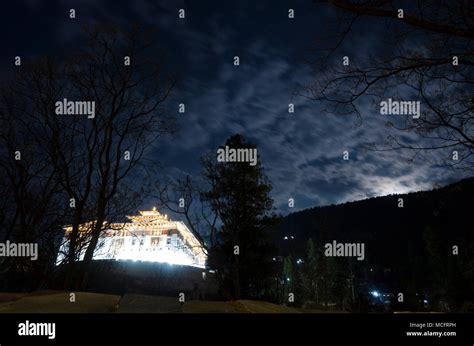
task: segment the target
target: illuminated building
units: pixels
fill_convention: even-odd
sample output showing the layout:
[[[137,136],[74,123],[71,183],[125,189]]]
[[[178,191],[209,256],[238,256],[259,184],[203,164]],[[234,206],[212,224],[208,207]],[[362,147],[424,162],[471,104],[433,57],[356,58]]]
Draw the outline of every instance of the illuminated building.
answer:
[[[131,222],[123,223],[113,223],[104,231],[99,240],[93,259],[126,260],[158,262],[201,267],[205,267],[207,257],[204,251],[202,242],[193,234],[183,222],[170,220],[167,215],[163,215],[154,208],[150,211],[139,211],[140,215],[126,216]],[[58,264],[62,261],[69,245],[68,236],[71,231],[71,227],[66,227],[65,240],[58,255]],[[82,259],[85,252],[85,248],[78,257]],[[88,228],[83,225],[83,229]]]

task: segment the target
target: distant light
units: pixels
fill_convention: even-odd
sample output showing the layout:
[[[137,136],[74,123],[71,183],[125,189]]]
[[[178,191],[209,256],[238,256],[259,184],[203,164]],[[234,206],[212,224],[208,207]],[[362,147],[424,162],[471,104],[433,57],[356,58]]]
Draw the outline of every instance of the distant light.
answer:
[[[294,239],[293,235],[292,237],[291,235],[291,239]]]
[[[423,303],[428,304],[428,300],[424,299],[426,300],[423,300]]]
[[[287,278],[288,283],[290,280],[291,282],[290,278]]]
[[[285,235],[284,240],[287,240],[288,238],[288,236],[286,236]]]
[[[276,259],[277,258],[273,257],[273,261],[276,261]]]
[[[299,264],[303,263],[303,260],[302,259],[298,259],[296,263]]]
[[[370,294],[375,297],[379,297],[380,295],[380,293],[374,290],[375,291],[371,291]]]

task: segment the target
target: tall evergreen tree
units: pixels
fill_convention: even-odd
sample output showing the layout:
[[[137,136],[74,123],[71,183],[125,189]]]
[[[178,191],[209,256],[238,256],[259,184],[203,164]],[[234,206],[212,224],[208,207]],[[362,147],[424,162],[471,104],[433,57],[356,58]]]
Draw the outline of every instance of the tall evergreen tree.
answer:
[[[210,189],[203,193],[203,200],[207,201],[218,216],[221,224],[217,243],[210,249],[209,258],[209,265],[217,270],[217,276],[220,281],[223,292],[228,298],[237,299],[244,297],[261,297],[264,293],[271,271],[272,247],[265,226],[267,220],[272,216],[273,202],[270,196],[271,185],[264,173],[259,159],[254,166],[248,162],[234,162],[218,161],[216,156],[208,156],[202,160],[205,170],[204,175],[209,183]],[[243,137],[237,134],[227,139],[225,146],[231,150],[256,150],[256,146],[245,141]]]
[[[302,288],[305,298],[305,301],[317,302],[319,298],[318,297],[317,264],[317,252],[316,248],[312,239],[310,238],[307,243],[307,247],[305,260],[304,265],[304,270],[301,275],[302,276],[301,280]]]
[[[296,286],[296,276],[295,269],[293,266],[293,260],[291,255],[290,255],[286,257],[285,256],[283,263],[283,269],[284,289],[283,302],[288,304],[289,300],[289,294],[292,293],[294,294]]]
[[[349,287],[348,283],[349,273],[347,269],[348,265],[347,266],[348,260],[345,258],[338,258],[332,257],[328,259],[328,280],[330,287],[330,293],[331,301],[334,302],[339,310],[343,310],[344,306],[344,301],[349,298]]]

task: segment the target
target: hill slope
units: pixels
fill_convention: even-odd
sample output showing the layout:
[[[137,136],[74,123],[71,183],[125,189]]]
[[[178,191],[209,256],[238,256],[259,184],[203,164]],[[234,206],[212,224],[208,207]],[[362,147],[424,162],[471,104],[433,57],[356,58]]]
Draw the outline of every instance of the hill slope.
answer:
[[[399,195],[391,195],[337,205],[307,209],[284,217],[280,226],[273,235],[282,255],[285,256],[291,253],[293,258],[303,258],[306,250],[307,239],[311,238],[320,246],[327,242],[365,242],[365,255],[364,266],[372,271],[374,281],[384,282],[389,287],[401,287],[400,281],[407,280],[423,287],[432,285],[419,279],[413,280],[409,278],[423,276],[438,261],[443,268],[450,266],[449,261],[456,261],[455,267],[462,272],[461,276],[469,282],[461,283],[472,293],[474,279],[472,255],[474,251],[474,224],[473,220],[474,210],[474,178],[468,178],[439,189]],[[459,246],[459,256],[453,257],[453,245]],[[403,207],[398,206],[400,197],[403,201]],[[434,280],[432,277],[425,280]]]

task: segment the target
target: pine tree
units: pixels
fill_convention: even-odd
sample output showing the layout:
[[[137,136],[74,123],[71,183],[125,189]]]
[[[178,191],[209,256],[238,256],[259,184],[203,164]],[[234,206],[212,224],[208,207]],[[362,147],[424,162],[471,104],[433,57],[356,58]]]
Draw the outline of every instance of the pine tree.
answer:
[[[291,255],[290,255],[286,257],[285,256],[283,263],[283,268],[284,290],[284,294],[283,298],[284,303],[288,303],[288,298],[290,293],[294,293],[296,284],[296,277],[292,261],[293,261]]]
[[[343,310],[344,301],[349,295],[349,289],[348,282],[349,274],[347,269],[348,267],[347,263],[348,261],[344,258],[338,258],[332,257],[328,259],[328,272],[329,294],[331,301],[335,302],[339,310]]]
[[[209,203],[214,211],[218,215],[221,225],[218,242],[209,252],[209,265],[216,269],[222,290],[227,297],[237,299],[244,297],[258,297],[263,295],[267,287],[273,266],[271,262],[273,249],[265,229],[265,225],[269,217],[273,217],[273,202],[270,196],[271,185],[264,173],[259,161],[254,165],[244,162],[218,162],[215,156],[209,156],[203,159],[205,171],[204,175],[210,186],[209,190],[203,193],[203,199]],[[227,139],[225,146],[231,149],[245,149],[256,150],[256,146],[245,141],[243,137],[237,134]]]
[[[301,275],[301,283],[304,296],[306,301],[317,303],[318,299],[317,272],[317,253],[316,248],[312,239],[310,238],[307,243],[306,257],[304,263],[304,269]]]

